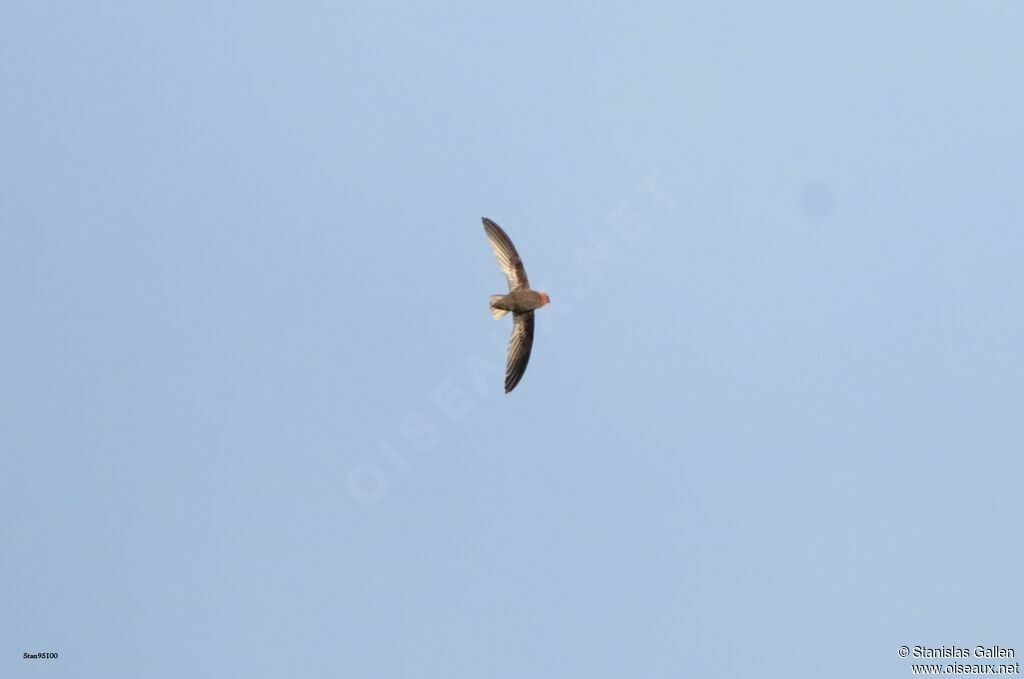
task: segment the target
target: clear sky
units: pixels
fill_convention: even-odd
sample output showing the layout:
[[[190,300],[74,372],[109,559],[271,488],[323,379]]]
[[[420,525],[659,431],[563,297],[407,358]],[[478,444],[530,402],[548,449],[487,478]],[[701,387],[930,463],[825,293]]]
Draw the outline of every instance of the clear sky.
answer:
[[[1024,654],[1024,587],[1021,576],[1024,296],[1024,5],[1018,2],[682,3],[447,3],[12,2],[0,9],[0,670],[5,677],[883,677],[911,676],[898,646],[1002,644]],[[479,221],[485,215],[505,227],[520,251],[533,284],[548,293],[527,375],[509,397],[500,386],[510,319],[491,320],[486,299],[505,287]],[[36,650],[58,652],[59,660],[22,660]]]

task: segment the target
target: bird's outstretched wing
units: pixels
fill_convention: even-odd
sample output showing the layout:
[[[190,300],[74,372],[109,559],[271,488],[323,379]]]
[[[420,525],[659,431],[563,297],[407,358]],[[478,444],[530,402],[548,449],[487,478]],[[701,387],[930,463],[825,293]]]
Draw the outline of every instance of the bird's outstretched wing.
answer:
[[[510,291],[514,291],[529,288],[529,282],[521,260],[513,244],[505,232],[495,223],[487,218],[483,218],[484,228],[497,260],[507,280]]]
[[[530,358],[534,334],[534,311],[513,313],[513,329],[508,348],[508,356],[505,380],[505,393],[511,392],[523,377]]]

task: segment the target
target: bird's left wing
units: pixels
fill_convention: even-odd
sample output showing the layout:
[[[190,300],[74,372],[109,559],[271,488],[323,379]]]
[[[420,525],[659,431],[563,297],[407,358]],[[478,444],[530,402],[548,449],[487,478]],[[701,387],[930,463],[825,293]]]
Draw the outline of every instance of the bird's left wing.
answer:
[[[510,291],[530,288],[526,273],[521,260],[514,246],[508,236],[496,223],[485,217],[483,221],[485,231],[500,267],[506,277]]]
[[[505,380],[505,393],[511,392],[523,377],[530,358],[534,334],[534,311],[514,313],[513,328],[508,348],[508,356]]]

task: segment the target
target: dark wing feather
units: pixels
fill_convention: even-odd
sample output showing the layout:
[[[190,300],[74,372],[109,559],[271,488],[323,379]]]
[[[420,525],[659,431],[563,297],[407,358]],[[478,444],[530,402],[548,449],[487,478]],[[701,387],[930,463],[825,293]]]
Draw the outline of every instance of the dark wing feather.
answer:
[[[512,391],[523,377],[530,358],[534,334],[534,311],[513,313],[513,329],[508,348],[508,357],[505,381],[505,392],[508,393]]]
[[[507,280],[510,291],[530,288],[526,273],[521,260],[513,244],[505,232],[495,223],[487,218],[483,218],[484,228],[497,260]]]

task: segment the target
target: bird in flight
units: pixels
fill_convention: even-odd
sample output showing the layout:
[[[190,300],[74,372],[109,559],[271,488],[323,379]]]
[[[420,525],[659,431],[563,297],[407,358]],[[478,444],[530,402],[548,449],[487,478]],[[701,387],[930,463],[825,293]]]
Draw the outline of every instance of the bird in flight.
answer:
[[[534,335],[534,310],[549,303],[549,296],[544,292],[530,289],[528,279],[520,257],[508,236],[497,224],[485,217],[483,221],[484,228],[499,265],[507,280],[509,289],[508,295],[490,295],[490,309],[494,319],[499,319],[509,312],[513,312],[513,329],[508,348],[508,355],[505,379],[505,393],[511,392],[523,377],[530,357]]]

